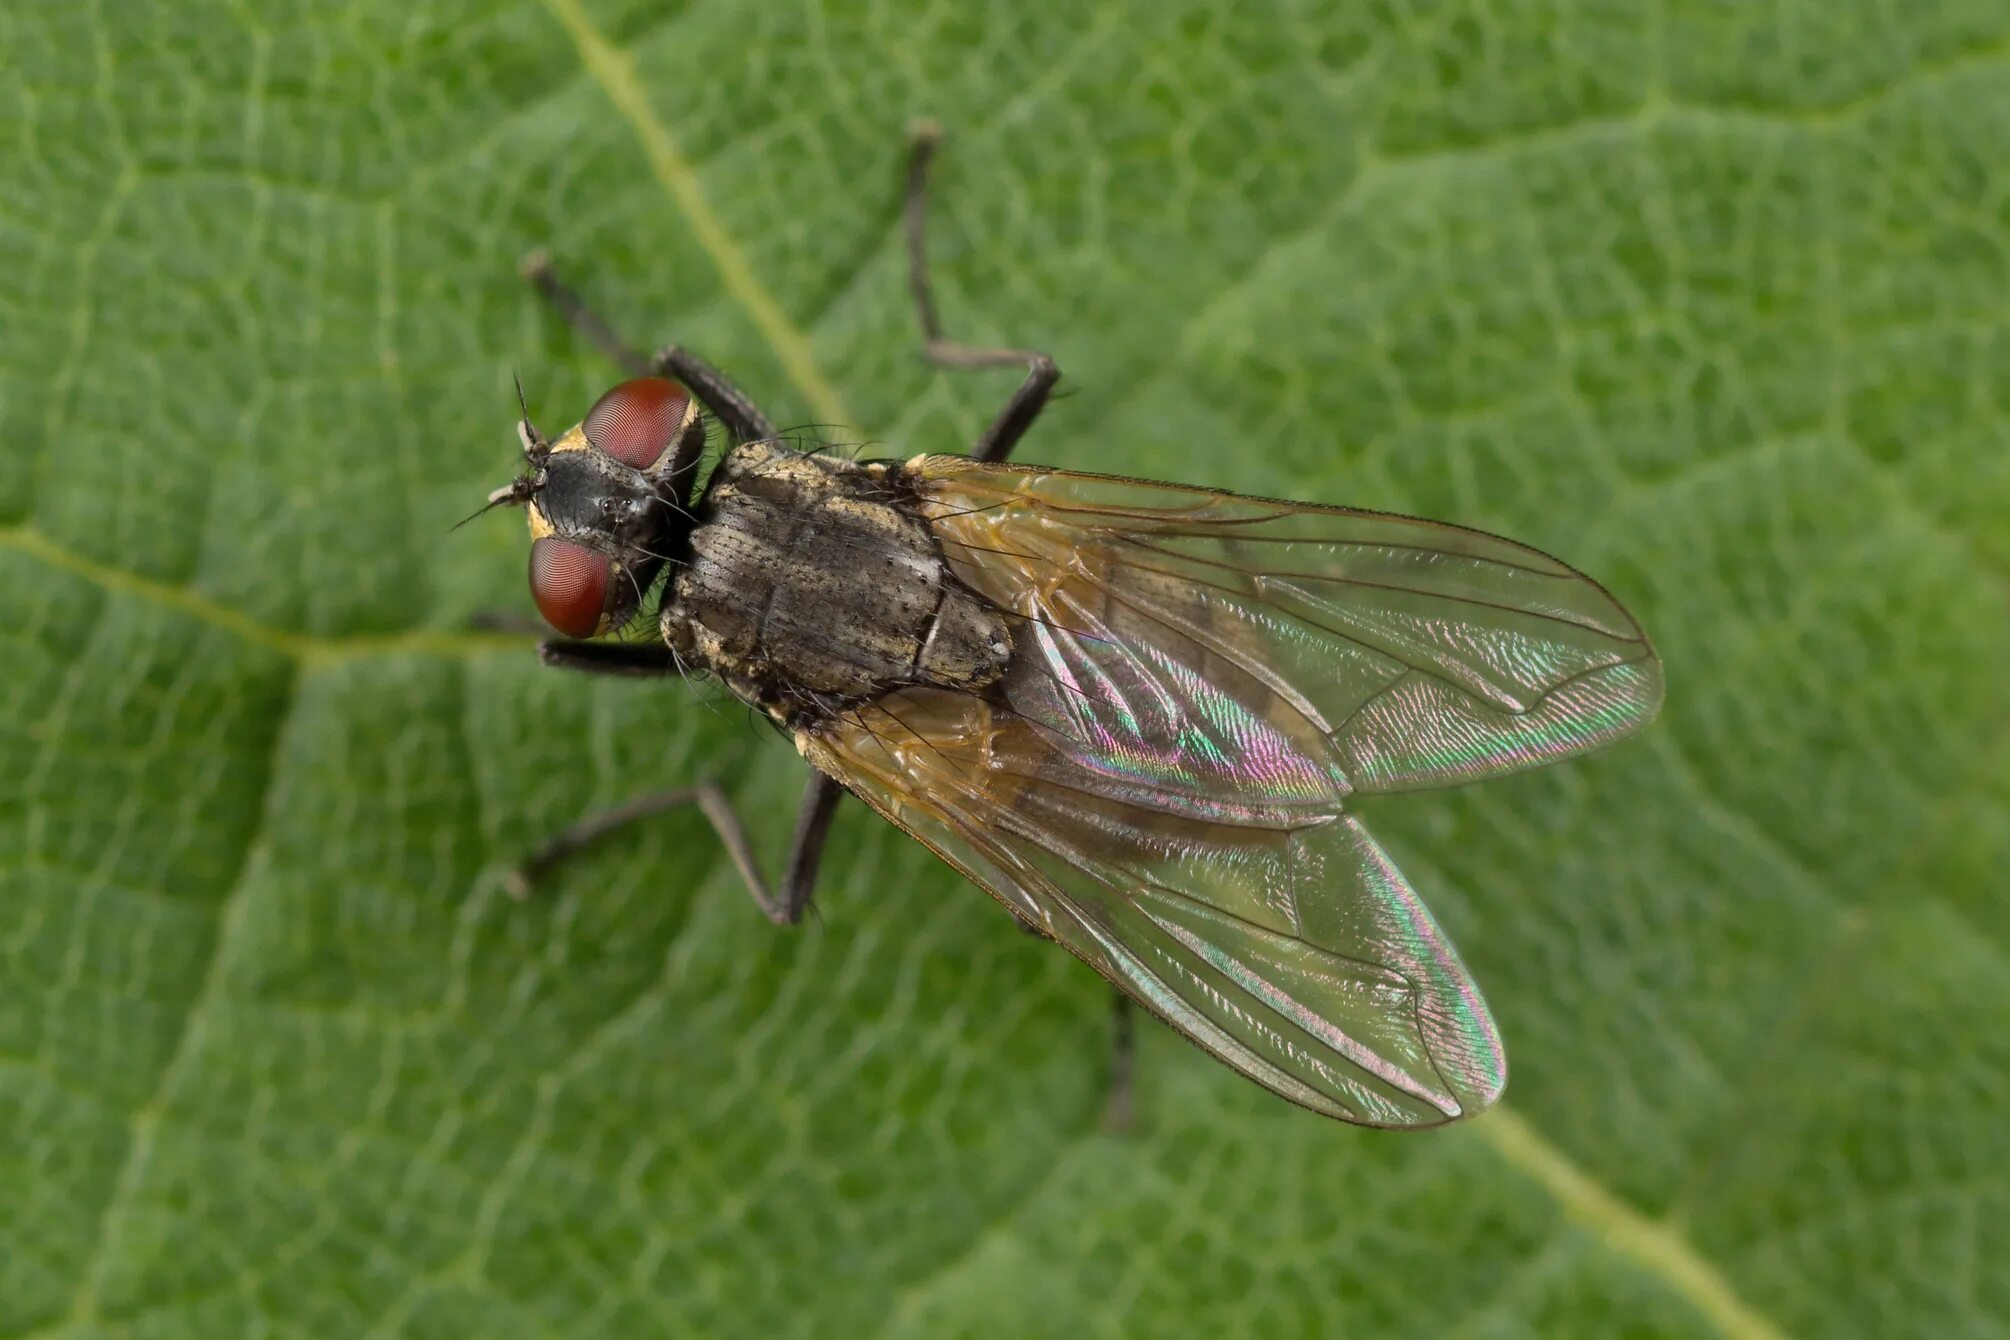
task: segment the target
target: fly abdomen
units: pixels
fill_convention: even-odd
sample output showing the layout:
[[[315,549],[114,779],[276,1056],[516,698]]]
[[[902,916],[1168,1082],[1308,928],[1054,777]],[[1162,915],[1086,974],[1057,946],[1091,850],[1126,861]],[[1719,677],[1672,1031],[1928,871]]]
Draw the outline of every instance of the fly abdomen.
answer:
[[[794,717],[807,708],[844,706],[914,683],[974,692],[998,679],[1010,657],[1011,643],[1003,615],[952,576],[927,525],[893,498],[879,466],[805,455],[766,442],[740,447],[722,464],[703,500],[688,563],[678,573],[663,616],[665,636],[777,717]]]

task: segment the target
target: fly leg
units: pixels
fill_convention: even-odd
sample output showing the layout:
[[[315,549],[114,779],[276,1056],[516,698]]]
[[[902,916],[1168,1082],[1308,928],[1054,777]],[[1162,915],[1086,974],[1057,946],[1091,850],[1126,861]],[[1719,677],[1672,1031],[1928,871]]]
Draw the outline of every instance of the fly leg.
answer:
[[[547,666],[603,675],[640,678],[676,676],[683,673],[668,644],[660,640],[641,643],[570,641],[547,639],[537,644],[540,661]]]
[[[945,338],[933,296],[926,249],[928,172],[941,137],[940,127],[926,122],[915,129],[907,172],[903,208],[903,222],[909,266],[909,285],[925,338],[924,353],[937,366],[959,369],[979,369],[1016,365],[1027,367],[1026,377],[969,452],[974,459],[993,463],[1005,459],[1045,407],[1061,374],[1053,359],[1043,352],[1011,348],[983,348],[960,344]]]
[[[906,178],[903,221],[909,266],[909,285],[925,339],[924,352],[930,361],[945,368],[978,369],[1024,364],[1026,377],[973,446],[970,456],[982,462],[1004,461],[1045,407],[1061,374],[1054,360],[1044,352],[1012,348],[980,348],[947,340],[933,296],[926,249],[928,172],[941,138],[940,127],[926,122],[915,129]],[[1112,1040],[1110,1079],[1103,1121],[1105,1128],[1116,1133],[1129,1130],[1133,1122],[1134,1012],[1129,996],[1112,987]],[[1022,931],[1051,940],[1043,929],[1021,920]]]
[[[730,432],[736,444],[778,437],[772,421],[722,373],[708,363],[676,345],[647,357],[617,334],[576,291],[557,277],[548,253],[539,250],[526,257],[521,268],[526,279],[566,322],[574,327],[612,361],[634,376],[669,375],[683,383]]]
[[[776,439],[780,434],[771,420],[724,374],[703,359],[679,346],[672,346],[659,352],[651,362],[651,370],[673,376],[691,390],[709,411],[726,426],[736,444]]]
[[[693,393],[712,416],[724,424],[735,445],[774,439],[780,435],[770,419],[724,374],[704,360],[679,346],[671,346],[657,353],[650,364],[651,372],[673,376]],[[674,460],[669,469],[669,488],[678,497],[692,497],[696,472],[705,446],[701,439],[694,441],[692,451]]]
[[[1135,1068],[1135,1010],[1131,998],[1120,989],[1112,987],[1110,1024],[1111,1030],[1110,1070],[1102,1122],[1103,1129],[1115,1134],[1126,1134],[1132,1127],[1134,1119],[1133,1080]],[[1020,931],[1038,939],[1051,941],[1055,938],[1042,927],[1015,914],[1015,923]]]
[[[1105,1102],[1103,1125],[1106,1130],[1120,1134],[1130,1131],[1134,1121],[1133,1078],[1135,1065],[1134,1008],[1130,998],[1120,990],[1113,989],[1111,1020],[1111,1056],[1109,1086]]]
[[[521,273],[557,312],[613,362],[633,376],[648,376],[653,370],[650,360],[619,337],[609,324],[595,313],[578,293],[557,278],[549,253],[541,249],[528,254],[521,264]]]
[[[695,805],[712,825],[756,902],[770,919],[780,925],[797,925],[811,901],[820,859],[842,788],[822,773],[813,771],[807,784],[779,891],[772,888],[761,874],[744,827],[722,789],[708,780],[648,795],[580,820],[546,841],[507,876],[507,888],[518,897],[526,896],[540,879],[565,860],[604,837],[639,820],[685,805]],[[683,674],[683,668],[665,642],[632,643],[548,640],[539,644],[539,658],[545,665],[587,673],[621,677],[660,677]]]
[[[771,887],[761,872],[744,826],[725,793],[709,780],[646,795],[580,820],[547,840],[506,876],[509,892],[523,898],[550,870],[601,839],[640,820],[687,805],[696,806],[712,826],[751,894],[769,919],[781,925],[797,925],[810,904],[821,856],[842,787],[820,772],[813,772],[804,794],[779,891]],[[656,677],[683,673],[666,642],[632,644],[549,640],[539,645],[540,660],[546,665],[588,673],[628,677]]]
[[[687,804],[696,804],[713,825],[756,900],[773,921],[791,925],[799,922],[810,901],[821,852],[842,787],[822,774],[813,772],[805,793],[781,890],[771,891],[754,863],[743,827],[717,787],[707,782],[643,798],[575,825],[540,848],[511,878],[511,888],[525,891],[542,873],[591,842],[637,819]],[[524,260],[523,275],[553,308],[616,364],[635,376],[662,374],[676,377],[727,430],[736,444],[779,437],[773,422],[726,376],[703,359],[675,345],[647,358],[626,342],[554,271],[549,254],[538,250]],[[587,672],[629,676],[681,674],[667,646],[546,641],[539,648],[544,664]],[[672,463],[671,488],[683,497],[699,462],[696,450],[690,458]]]
[[[841,790],[819,772],[806,789],[780,887],[773,888],[761,872],[745,827],[722,788],[710,780],[639,797],[625,804],[584,818],[549,839],[508,875],[506,883],[513,896],[526,897],[538,881],[559,864],[608,835],[642,819],[686,806],[695,806],[710,823],[755,901],[777,925],[797,925],[809,906],[822,853]]]

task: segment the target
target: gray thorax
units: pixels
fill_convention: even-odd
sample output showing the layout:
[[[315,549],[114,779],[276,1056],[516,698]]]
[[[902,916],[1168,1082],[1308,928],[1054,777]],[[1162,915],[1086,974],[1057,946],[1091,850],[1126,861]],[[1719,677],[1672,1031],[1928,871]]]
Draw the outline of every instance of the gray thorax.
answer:
[[[680,653],[711,670],[743,696],[782,719],[841,708],[911,684],[974,692],[1000,678],[1011,655],[1011,638],[1003,614],[953,577],[932,530],[895,488],[897,466],[807,455],[768,442],[739,447],[721,464],[701,503],[702,522],[692,534],[688,562],[677,571],[663,614],[663,634]]]

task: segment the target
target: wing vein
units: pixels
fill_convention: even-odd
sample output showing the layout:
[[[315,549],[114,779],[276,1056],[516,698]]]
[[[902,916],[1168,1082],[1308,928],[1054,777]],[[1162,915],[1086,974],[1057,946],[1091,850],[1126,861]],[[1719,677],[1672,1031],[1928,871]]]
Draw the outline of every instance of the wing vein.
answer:
[[[1267,569],[1260,570],[1150,545],[1133,537],[1121,537],[1122,542],[1143,550],[1229,572],[1244,574],[1260,582],[1271,579],[1291,579],[1338,584],[1411,595],[1433,600],[1468,605],[1545,620],[1621,642],[1638,643],[1641,637],[1615,633],[1607,628],[1543,610],[1391,582],[1379,582],[1340,574]],[[1175,580],[1189,580],[1186,575],[1151,564],[1129,564]],[[1349,636],[1342,631],[1303,617],[1294,610],[1288,613],[1337,636]],[[1567,587],[1581,587],[1584,583],[1538,573],[1546,579],[1564,581]],[[1236,587],[1211,584],[1212,589],[1235,591]]]

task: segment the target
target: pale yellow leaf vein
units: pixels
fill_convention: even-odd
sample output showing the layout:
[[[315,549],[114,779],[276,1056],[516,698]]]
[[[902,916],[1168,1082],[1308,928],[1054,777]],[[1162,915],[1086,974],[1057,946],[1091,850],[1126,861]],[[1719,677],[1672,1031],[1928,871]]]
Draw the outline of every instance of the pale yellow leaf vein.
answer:
[[[1649,1218],[1605,1189],[1515,1113],[1502,1106],[1474,1123],[1474,1133],[1490,1145],[1507,1163],[1535,1179],[1556,1200],[1566,1215],[1593,1231],[1606,1248],[1631,1259],[1667,1283],[1729,1340],[1784,1340],[1784,1333],[1741,1298],[1715,1266],[1699,1254],[1675,1227]]]
[[[578,49],[585,68],[640,140],[652,172],[683,216],[691,236],[712,259],[726,289],[746,311],[822,424],[858,427],[816,363],[808,340],[755,276],[745,256],[718,218],[674,136],[653,110],[629,55],[611,44],[592,24],[578,0],[544,0],[545,7],[564,27]]]
[[[11,550],[82,578],[104,590],[164,608],[310,666],[360,657],[405,654],[463,658],[485,653],[527,650],[528,639],[515,635],[418,629],[379,634],[315,635],[279,628],[190,589],[104,564],[55,541],[30,526],[0,527],[0,549]]]

